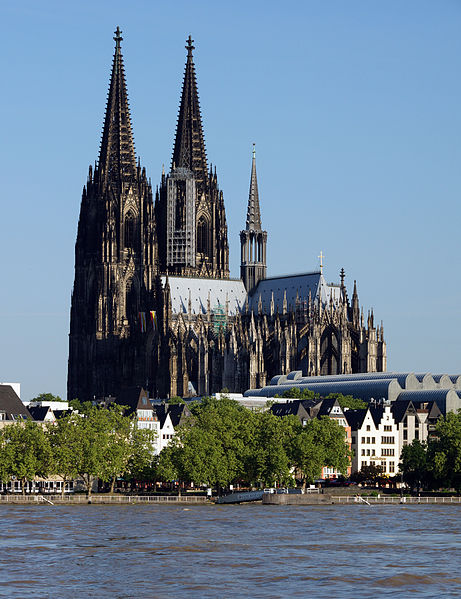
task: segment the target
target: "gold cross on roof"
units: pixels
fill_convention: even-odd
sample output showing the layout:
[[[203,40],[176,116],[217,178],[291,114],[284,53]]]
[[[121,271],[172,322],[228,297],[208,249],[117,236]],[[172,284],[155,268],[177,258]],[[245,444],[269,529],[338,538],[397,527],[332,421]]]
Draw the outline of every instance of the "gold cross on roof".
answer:
[[[321,251],[319,256],[318,257],[320,260],[320,268],[322,274],[323,272],[323,260],[325,257]]]

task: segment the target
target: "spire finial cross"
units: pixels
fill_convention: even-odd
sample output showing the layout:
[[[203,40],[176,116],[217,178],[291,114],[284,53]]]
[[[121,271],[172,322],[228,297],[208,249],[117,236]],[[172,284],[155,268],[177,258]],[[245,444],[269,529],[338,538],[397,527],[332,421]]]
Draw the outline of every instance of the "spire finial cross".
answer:
[[[115,32],[114,42],[115,40],[116,42],[116,48],[119,49],[120,49],[120,43],[123,39],[121,36],[122,32],[119,27],[118,25]]]
[[[255,147],[255,143],[253,143],[253,151],[252,149],[253,155],[253,159],[255,159],[255,153],[256,155]]]
[[[192,36],[190,34],[187,40],[186,39],[187,44],[186,48],[188,51],[188,56],[191,57],[192,57],[192,50],[196,49],[195,48],[193,45],[194,40],[190,37]]]
[[[321,251],[319,256],[318,257],[320,260],[320,268],[322,274],[323,272],[323,259],[326,257],[322,254],[324,253]]]

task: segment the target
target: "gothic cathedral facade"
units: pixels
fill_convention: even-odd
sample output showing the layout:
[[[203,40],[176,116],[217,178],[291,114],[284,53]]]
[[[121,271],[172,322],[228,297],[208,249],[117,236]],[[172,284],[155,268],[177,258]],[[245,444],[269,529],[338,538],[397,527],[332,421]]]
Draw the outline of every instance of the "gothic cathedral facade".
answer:
[[[228,234],[223,193],[219,188],[216,170],[208,168],[191,39],[187,39],[187,56],[170,172],[162,175],[160,185],[154,195],[144,167],[136,160],[121,45],[121,32],[118,27],[114,36],[115,48],[99,158],[89,172],[82,196],[75,253],[75,277],[71,304],[68,376],[68,398],[84,400],[118,395],[123,388],[143,385],[153,397],[204,395],[226,388],[233,393],[264,386],[273,376],[300,369],[307,375],[386,371],[386,350],[383,328],[375,326],[373,312],[365,319],[359,305],[356,283],[349,301],[342,269],[340,285],[327,284],[321,270],[293,276],[266,277],[267,232],[262,229],[254,149],[252,160],[246,226],[240,233],[241,253],[240,279],[230,279]]]

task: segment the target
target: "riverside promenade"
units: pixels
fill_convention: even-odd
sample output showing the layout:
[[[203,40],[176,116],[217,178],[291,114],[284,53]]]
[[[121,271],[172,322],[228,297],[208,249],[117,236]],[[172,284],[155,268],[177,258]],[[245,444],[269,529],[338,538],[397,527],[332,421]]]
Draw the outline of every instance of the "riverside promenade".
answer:
[[[190,495],[172,496],[157,496],[143,495],[139,496],[123,495],[94,494],[88,499],[85,494],[71,495],[65,495],[64,498],[60,495],[34,495],[10,494],[8,495],[0,495],[0,505],[12,504],[33,505],[41,504],[48,505],[77,505],[90,504],[95,505],[99,504],[104,505],[141,504],[168,504],[172,505],[185,504],[206,504],[211,502],[206,496],[194,496]]]
[[[30,495],[13,494],[9,495],[0,495],[0,505],[106,505],[209,505],[231,503],[224,501],[218,501],[217,497],[209,498],[202,496],[183,495],[179,496],[167,496],[143,495],[139,496],[95,494],[89,500],[84,494],[72,495],[65,495],[63,499],[60,495]],[[314,494],[282,494],[262,493],[262,505],[282,506],[361,505],[457,505],[461,505],[461,496],[438,496],[428,497],[396,496],[382,495],[378,496],[358,495]],[[261,504],[261,499],[257,502]]]
[[[330,504],[355,505],[432,505],[436,504],[457,505],[461,505],[461,496],[437,496],[428,497],[396,496],[382,495],[378,496],[358,495],[349,495],[345,496],[329,494],[320,494],[316,495],[312,494],[299,495],[289,494],[263,494],[262,503],[266,505],[296,505],[300,506],[305,505],[326,505]]]

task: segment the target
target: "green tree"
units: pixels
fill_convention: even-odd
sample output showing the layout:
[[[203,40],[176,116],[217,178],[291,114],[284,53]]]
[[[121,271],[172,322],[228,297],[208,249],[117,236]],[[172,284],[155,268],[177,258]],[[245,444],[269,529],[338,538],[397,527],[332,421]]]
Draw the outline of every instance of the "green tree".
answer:
[[[156,435],[155,431],[148,429],[139,429],[135,427],[131,430],[130,451],[130,455],[126,467],[125,475],[138,480],[155,480],[157,476],[157,470],[158,458],[154,453],[154,447]]]
[[[427,445],[414,438],[412,443],[403,447],[401,452],[399,468],[402,473],[403,479],[410,487],[415,488],[420,492],[421,488],[427,485],[430,470],[428,462]]]
[[[260,481],[266,486],[271,486],[275,483],[279,485],[293,485],[292,465],[290,455],[290,450],[294,432],[298,425],[298,420],[292,416],[280,418],[269,411],[253,413],[253,441],[245,470],[249,481],[255,483]]]
[[[178,396],[172,396],[168,401],[167,403],[171,405],[181,404],[185,404],[186,402],[184,399]]]
[[[47,425],[47,433],[51,447],[54,473],[62,477],[63,481],[62,488],[62,497],[64,497],[66,484],[77,477],[78,473],[77,463],[81,450],[81,432],[78,419],[81,417],[76,414],[69,414]]]
[[[432,465],[432,469],[435,477],[441,486],[454,488],[459,493],[461,490],[461,413],[448,413],[445,418],[441,418],[438,422],[435,431],[436,439],[430,442],[428,448],[428,457],[429,461]]]
[[[101,481],[110,483],[110,491],[113,492],[117,477],[126,474],[137,477],[153,476],[155,431],[137,429],[134,417],[124,416],[124,406],[112,405],[108,408],[101,408],[93,405],[89,402],[81,403],[74,399],[73,407],[78,410],[49,425],[48,429],[53,455],[55,472],[62,476],[65,482],[80,476],[84,484],[87,496],[91,496],[94,479],[98,477]]]
[[[0,476],[4,482],[10,481],[13,476],[20,480],[23,496],[25,493],[25,486],[28,481],[32,481],[37,477],[45,477],[49,474],[52,464],[51,448],[44,430],[40,424],[29,420],[25,422],[16,422],[0,429]]]
[[[219,494],[221,488],[243,477],[250,452],[252,413],[233,400],[223,397],[222,399],[206,398],[190,407],[194,418],[178,430],[173,442],[162,451],[159,460],[159,472],[163,478],[216,485]]]
[[[370,482],[374,484],[378,483],[379,484],[383,476],[383,470],[380,466],[374,465],[367,465],[362,467],[360,471],[354,473],[350,478],[357,483],[363,483]]]
[[[88,498],[90,498],[94,479],[98,478],[105,482],[110,482],[112,489],[116,477],[122,473],[126,467],[130,456],[130,433],[132,425],[131,419],[123,415],[121,406],[111,406],[107,408],[101,408],[94,406],[88,401],[83,404],[78,404],[79,412],[71,414],[70,421],[74,426],[74,430],[67,429],[72,439],[72,458],[74,462],[74,470],[83,481]]]
[[[332,467],[344,473],[350,464],[350,451],[347,444],[344,428],[326,416],[308,421],[304,427],[299,422],[292,444],[292,460],[301,477],[304,489],[307,482],[311,483],[320,476],[323,467]]]
[[[308,389],[301,389],[298,387],[291,387],[283,392],[282,395],[283,398],[302,399],[307,400],[320,398],[320,395]]]
[[[349,409],[367,409],[368,406],[366,402],[358,398],[355,398],[351,395],[345,395],[338,393],[330,393],[325,399],[337,399],[339,404],[342,409],[348,408]]]
[[[30,401],[33,402],[37,402],[41,401],[52,402],[64,402],[61,397],[57,395],[53,395],[52,393],[41,393],[35,397]]]

